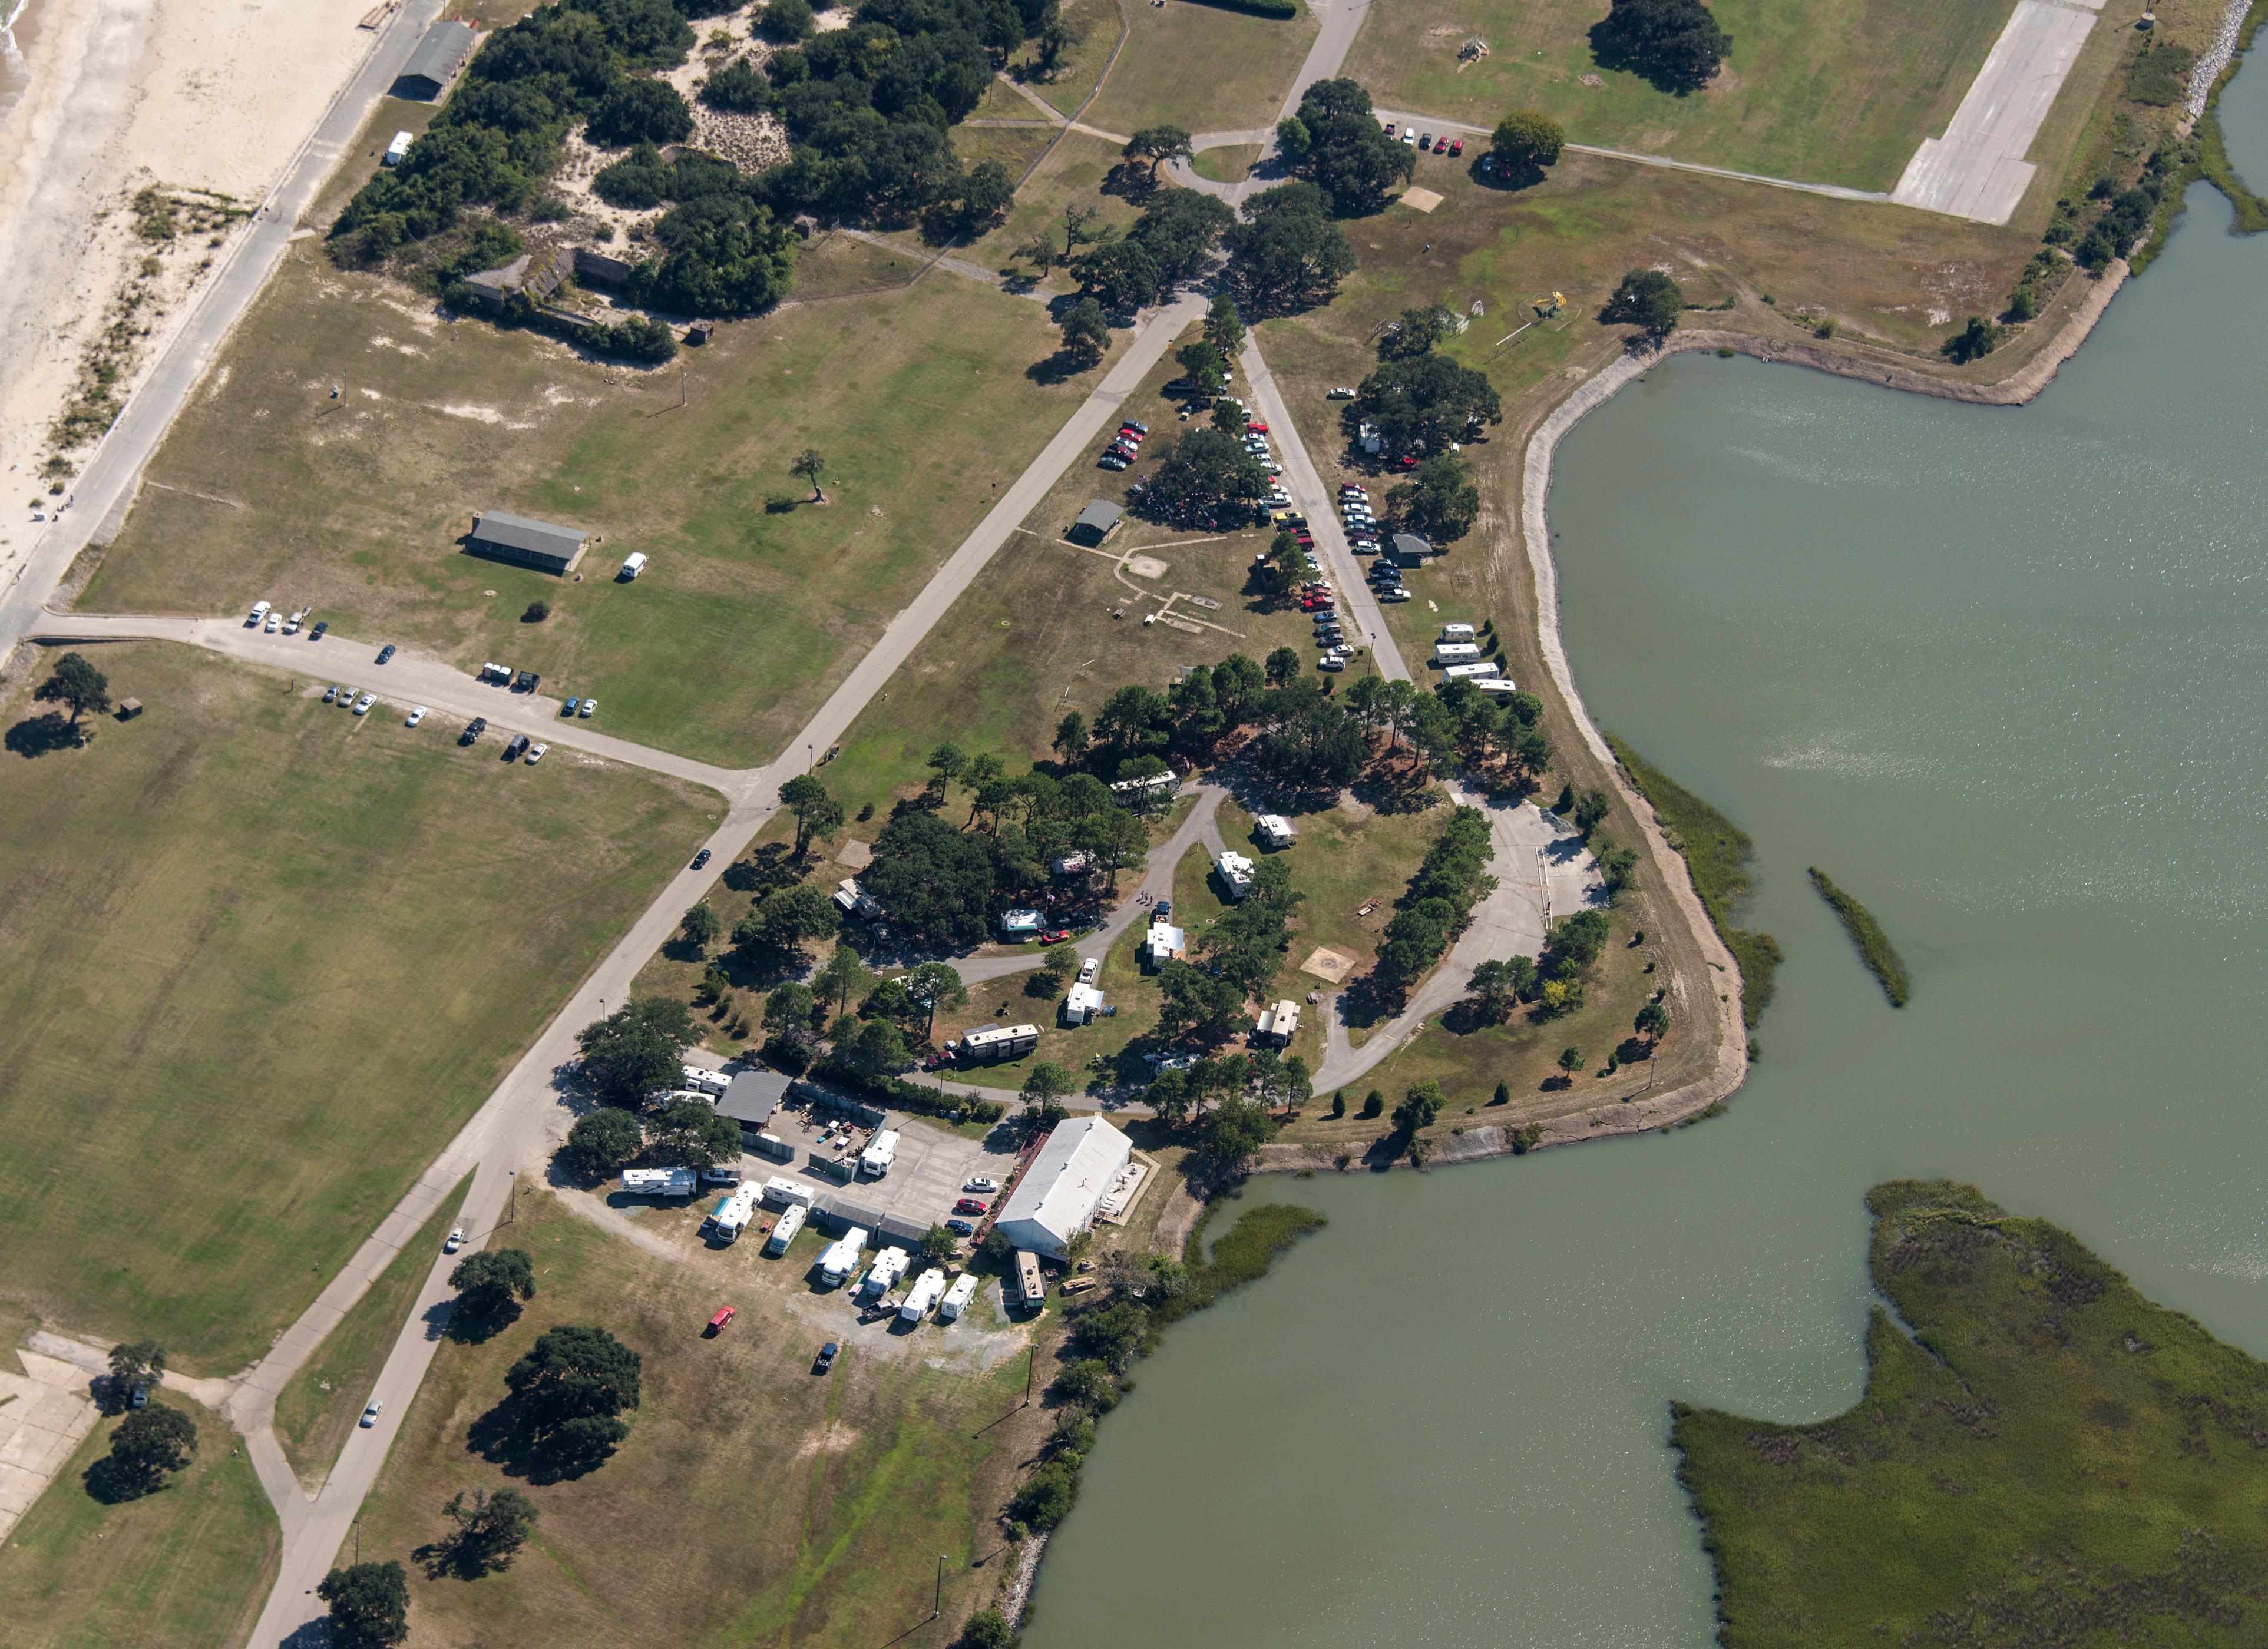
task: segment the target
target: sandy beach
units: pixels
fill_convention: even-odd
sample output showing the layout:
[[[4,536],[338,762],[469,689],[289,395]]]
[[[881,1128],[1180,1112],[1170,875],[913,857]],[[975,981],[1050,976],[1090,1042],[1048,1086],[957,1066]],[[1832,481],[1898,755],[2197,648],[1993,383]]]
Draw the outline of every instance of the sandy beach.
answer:
[[[29,541],[32,507],[49,484],[35,474],[51,452],[48,431],[72,394],[85,352],[130,281],[146,285],[123,390],[130,389],[239,230],[187,235],[156,249],[137,237],[131,202],[143,188],[213,191],[254,209],[377,39],[357,26],[372,0],[28,0],[14,20],[0,97],[15,96],[0,117],[0,468],[10,487],[0,497],[0,577]]]

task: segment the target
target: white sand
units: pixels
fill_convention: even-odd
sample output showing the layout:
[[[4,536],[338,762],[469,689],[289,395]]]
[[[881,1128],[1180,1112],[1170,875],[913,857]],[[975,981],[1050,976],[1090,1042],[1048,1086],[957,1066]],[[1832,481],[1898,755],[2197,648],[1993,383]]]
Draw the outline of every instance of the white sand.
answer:
[[[135,238],[129,202],[143,187],[215,189],[256,206],[378,38],[357,26],[373,0],[32,0],[15,28],[30,85],[0,120],[0,570],[24,544],[35,466],[47,456],[46,431],[70,397],[79,362],[111,302],[149,250]],[[135,366],[145,366],[180,315],[204,260],[225,255],[201,236],[167,253],[149,335],[140,340]]]

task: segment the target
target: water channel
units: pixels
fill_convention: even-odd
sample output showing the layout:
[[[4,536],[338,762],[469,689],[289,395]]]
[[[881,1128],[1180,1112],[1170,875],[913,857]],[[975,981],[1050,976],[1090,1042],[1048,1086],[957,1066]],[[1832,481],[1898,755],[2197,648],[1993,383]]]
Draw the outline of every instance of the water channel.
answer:
[[[2163,259],[2125,292],[2044,398],[2023,410],[1974,409],[1744,360],[1680,357],[1586,420],[1563,446],[1551,502],[1572,660],[1595,716],[1754,834],[1760,888],[1749,917],[1788,952],[1759,1065],[1725,1116],[1675,1134],[1431,1174],[1263,1182],[1256,1194],[1310,1203],[1331,1220],[1260,1286],[1176,1329],[1101,1435],[1078,1509],[1049,1550],[1027,1643],[1034,1649],[1251,1645],[1701,1649],[1712,1640],[1711,1575],[1664,1443],[1670,1398],[1799,1422],[1848,1406],[1863,1382],[1865,1189],[1884,1176],[1950,1174],[2067,1226],[2157,1298],[2268,1356],[2268,239],[2233,239],[2221,197],[2201,187]],[[1911,964],[1915,999],[1893,1013],[1804,878],[1815,863],[1871,906]],[[2238,166],[2268,181],[2268,74],[2232,85],[2222,112]]]

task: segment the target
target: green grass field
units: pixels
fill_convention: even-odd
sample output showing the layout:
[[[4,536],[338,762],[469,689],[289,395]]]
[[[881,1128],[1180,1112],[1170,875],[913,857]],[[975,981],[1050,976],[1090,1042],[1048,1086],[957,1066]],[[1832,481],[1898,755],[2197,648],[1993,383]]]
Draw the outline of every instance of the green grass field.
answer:
[[[1714,82],[1697,94],[1667,94],[1631,71],[1602,70],[1594,60],[1587,33],[1608,8],[1587,0],[1558,0],[1539,6],[1487,0],[1476,6],[1418,0],[1371,14],[1344,70],[1366,85],[1379,106],[1488,126],[1513,108],[1535,107],[1562,121],[1571,140],[1795,179],[1886,190],[1892,186],[1924,137],[1940,135],[2010,13],[2014,0],[1970,6],[1941,0],[1900,5],[1887,0],[1718,0],[1712,9],[1733,41],[1732,55]],[[1474,33],[1487,40],[1490,55],[1461,68],[1458,48]],[[1421,157],[1418,182],[1438,169]]]
[[[509,767],[382,712],[357,719],[311,696],[307,684],[153,643],[94,649],[113,689],[149,707],[136,721],[103,725],[91,748],[7,762],[10,806],[0,810],[0,942],[16,962],[0,980],[0,1074],[11,1148],[0,1157],[1,1293],[56,1326],[105,1339],[158,1338],[180,1368],[222,1375],[245,1367],[336,1270],[717,816],[711,797],[581,757]]]
[[[1002,1567],[969,1568],[1002,1544],[990,1520],[1051,1417],[1038,1406],[1008,1424],[979,1431],[1017,1406],[1026,1379],[1020,1336],[987,1368],[943,1354],[936,1326],[880,1347],[852,1343],[830,1376],[808,1372],[821,1340],[849,1337],[803,1280],[819,1242],[806,1234],[784,1261],[761,1258],[753,1241],[713,1254],[692,1241],[670,1261],[616,1240],[541,1195],[522,1203],[519,1242],[534,1255],[539,1291],[518,1324],[482,1346],[443,1345],[364,1514],[363,1556],[397,1558],[410,1567],[416,1629],[438,1643],[518,1642],[540,1621],[543,1641],[566,1648],[629,1642],[873,1645],[929,1616],[939,1552],[946,1553],[946,1630],[929,1633],[939,1644]],[[441,1504],[459,1489],[506,1479],[466,1445],[468,1426],[504,1395],[503,1373],[544,1329],[563,1321],[601,1323],[642,1355],[644,1395],[629,1438],[611,1461],[581,1479],[529,1486],[542,1521],[512,1570],[475,1582],[425,1579],[411,1555],[442,1529]],[[738,1306],[736,1322],[713,1339],[700,1326],[723,1299]],[[1002,1335],[990,1293],[972,1308],[972,1321]]]
[[[319,1350],[276,1395],[274,1431],[296,1474],[311,1491],[319,1489],[355,1425],[365,1401],[456,1218],[470,1181],[470,1175],[443,1200],[432,1218],[325,1337]]]
[[[1174,124],[1193,133],[1271,126],[1319,29],[1314,17],[1304,10],[1295,19],[1264,18],[1203,4],[1170,4],[1161,8],[1130,0],[1131,34],[1085,123],[1123,134],[1157,124]]]
[[[278,1526],[247,1456],[233,1450],[234,1436],[218,1417],[174,1393],[161,1399],[192,1414],[200,1432],[194,1461],[163,1491],[136,1500],[108,1506],[90,1497],[83,1484],[84,1472],[107,1451],[115,1421],[101,1421],[0,1549],[0,1642],[31,1649],[104,1649],[131,1644],[138,1649],[207,1649],[243,1641],[273,1580],[280,1548]]]
[[[1812,1424],[1786,1425],[1676,1404],[1673,1437],[1718,1575],[1722,1641],[1746,1649],[1881,1642],[2235,1645],[2255,1643],[2268,1487],[2260,1405],[2268,1365],[2217,1339],[2188,1315],[2154,1305],[2070,1235],[2042,1220],[2009,1216],[1967,1186],[1896,1181],[1873,1190],[1872,1277],[1898,1317],[1876,1306],[1869,1321],[1866,1395],[1849,1411]]]
[[[905,290],[794,306],[720,329],[712,343],[655,372],[586,362],[558,342],[473,321],[449,323],[389,282],[337,274],[305,246],[295,249],[154,460],[149,485],[83,600],[90,608],[222,613],[261,594],[290,605],[311,603],[346,637],[428,648],[470,669],[492,658],[544,673],[548,690],[599,696],[608,732],[737,766],[768,762],[1086,394],[1086,379],[1043,385],[1025,374],[1059,342],[1041,306],[938,273]],[[577,582],[468,555],[458,544],[476,511],[494,506],[565,521],[600,534]],[[805,261],[903,281],[916,259],[839,240]],[[788,467],[806,446],[826,457],[828,504],[814,506]],[[612,577],[629,548],[653,557],[634,585]],[[538,598],[552,609],[547,622],[521,622]]]

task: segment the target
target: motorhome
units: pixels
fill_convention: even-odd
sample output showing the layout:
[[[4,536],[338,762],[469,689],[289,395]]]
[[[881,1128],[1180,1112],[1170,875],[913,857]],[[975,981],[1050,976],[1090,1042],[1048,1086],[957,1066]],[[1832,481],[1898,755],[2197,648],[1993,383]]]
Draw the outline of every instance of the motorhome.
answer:
[[[825,1285],[831,1287],[841,1285],[858,1266],[870,1234],[864,1227],[853,1226],[824,1251],[819,1262],[819,1269]]]
[[[1040,1306],[1044,1297],[1044,1281],[1036,1255],[1029,1250],[1018,1250],[1014,1255],[1019,1295],[1027,1307],[1036,1310]]]
[[[893,1247],[884,1250],[869,1270],[860,1285],[861,1292],[870,1299],[878,1299],[902,1278],[910,1264],[910,1255],[903,1248]]]
[[[946,1277],[942,1269],[933,1267],[923,1272],[899,1310],[901,1319],[908,1322],[919,1322],[936,1307],[946,1290]]]
[[[752,1219],[757,1201],[757,1189],[752,1183],[743,1182],[721,1199],[712,1212],[709,1223],[715,1236],[725,1244],[735,1243]]]
[[[970,1031],[960,1040],[958,1052],[966,1062],[984,1062],[1015,1057],[1036,1049],[1040,1028],[1032,1023],[1010,1026],[983,1027]]]
[[[668,1167],[665,1168],[630,1168],[622,1173],[621,1188],[624,1193],[631,1195],[690,1197],[697,1191],[698,1172],[689,1167]]]
[[[774,1226],[763,1250],[769,1255],[777,1257],[784,1254],[803,1226],[806,1218],[805,1207],[798,1204],[791,1204]]]
[[[861,1154],[858,1166],[859,1177],[879,1179],[887,1176],[902,1137],[896,1130],[883,1130],[878,1132]]]

